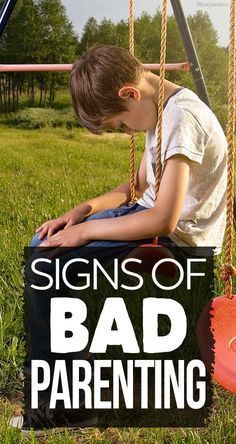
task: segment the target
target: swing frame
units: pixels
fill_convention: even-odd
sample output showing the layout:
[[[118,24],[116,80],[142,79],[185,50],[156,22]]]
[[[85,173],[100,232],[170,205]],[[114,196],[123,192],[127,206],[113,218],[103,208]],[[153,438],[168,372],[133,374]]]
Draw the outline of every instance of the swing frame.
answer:
[[[185,62],[174,64],[166,64],[166,70],[170,70],[191,71],[197,92],[202,101],[210,107],[210,102],[206,85],[197,53],[189,27],[181,4],[181,0],[171,0],[172,7],[182,39],[187,56],[189,62]],[[72,65],[38,65],[0,65],[0,72],[33,71],[70,71]],[[0,38],[3,33],[18,0],[5,0],[0,12]],[[151,70],[160,70],[160,64],[145,64],[143,68]]]

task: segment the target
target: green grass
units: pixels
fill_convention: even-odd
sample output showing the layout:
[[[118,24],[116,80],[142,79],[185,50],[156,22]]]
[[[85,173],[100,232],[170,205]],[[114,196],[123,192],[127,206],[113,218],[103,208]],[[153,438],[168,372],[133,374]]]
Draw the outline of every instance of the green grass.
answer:
[[[35,228],[47,219],[56,217],[82,201],[105,192],[121,182],[128,180],[129,142],[128,136],[124,135],[107,134],[100,137],[93,136],[80,129],[67,130],[63,128],[47,128],[33,131],[9,128],[0,126],[0,157],[1,169],[0,182],[1,240],[0,261],[1,267],[0,290],[0,391],[2,395],[0,403],[0,443],[8,444],[28,442],[35,443],[41,442],[32,436],[31,440],[24,441],[17,431],[7,428],[7,418],[20,410],[22,389],[21,368],[24,352],[22,312],[22,269],[21,264],[23,247],[29,244]],[[214,407],[211,420],[205,429],[119,429],[111,428],[101,432],[97,428],[81,430],[75,434],[53,435],[44,441],[51,444],[68,443],[150,443],[230,443],[236,442],[236,397],[230,394],[219,387],[215,387]],[[137,161],[141,155],[144,139],[143,135],[138,135]],[[216,282],[216,288],[221,288],[220,282]]]

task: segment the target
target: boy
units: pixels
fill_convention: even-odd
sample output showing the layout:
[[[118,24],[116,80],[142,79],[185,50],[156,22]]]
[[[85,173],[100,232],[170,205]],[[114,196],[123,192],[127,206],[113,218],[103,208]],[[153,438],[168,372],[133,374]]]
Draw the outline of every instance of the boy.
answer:
[[[178,246],[200,247],[213,247],[215,255],[220,253],[225,229],[226,154],[227,143],[222,128],[211,110],[191,91],[165,80],[165,98],[163,122],[162,159],[162,177],[157,202],[154,201],[156,143],[157,137],[156,132],[159,77],[149,72],[144,72],[141,63],[125,49],[109,46],[94,46],[74,65],[70,79],[70,87],[74,109],[77,116],[84,125],[95,134],[104,129],[122,129],[126,132],[134,131],[146,131],[146,148],[136,175],[136,193],[139,198],[138,202],[132,208],[127,206],[130,199],[129,184],[123,184],[112,191],[82,204],[55,220],[46,222],[36,230],[37,234],[32,245],[38,245],[43,239],[47,238],[41,245],[47,247],[69,246],[79,247],[92,241],[139,241],[147,238],[167,236]],[[112,208],[118,209],[111,212],[104,211]]]
[[[120,248],[120,255],[126,255],[137,245],[158,235],[159,242],[168,241],[180,247],[193,247],[193,254],[197,247],[212,247],[215,254],[220,253],[225,227],[226,155],[226,140],[222,129],[212,111],[190,90],[178,86],[165,80],[165,100],[163,120],[162,161],[162,177],[158,197],[155,203],[155,174],[157,109],[159,85],[159,77],[149,72],[144,72],[142,64],[125,49],[109,46],[97,46],[90,48],[74,66],[70,78],[70,86],[75,114],[86,127],[95,134],[104,129],[122,129],[127,132],[134,131],[147,131],[146,148],[136,175],[136,193],[139,201],[129,207],[130,195],[129,183],[123,184],[104,195],[83,203],[55,220],[48,221],[39,227],[31,245],[57,248],[67,246],[74,247],[74,254],[88,259],[93,250],[82,246],[96,247],[96,258],[100,259],[110,252],[109,246]],[[31,331],[31,359],[42,359],[46,356],[50,359],[49,345],[50,337],[48,322],[50,307],[49,301],[27,290],[31,280],[30,272],[26,270],[26,295],[29,309],[29,324]],[[69,417],[56,420],[47,416],[47,402],[42,402],[43,407],[39,413],[25,419],[24,428],[32,427],[36,429],[41,426],[67,423],[72,421],[73,412],[69,413]],[[77,421],[81,418],[77,412]]]

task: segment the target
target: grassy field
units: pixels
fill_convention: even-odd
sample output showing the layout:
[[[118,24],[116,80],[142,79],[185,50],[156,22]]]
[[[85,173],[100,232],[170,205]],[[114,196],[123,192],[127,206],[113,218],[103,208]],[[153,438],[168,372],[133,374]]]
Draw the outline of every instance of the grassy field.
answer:
[[[23,247],[29,244],[35,228],[47,219],[56,217],[79,202],[106,191],[123,181],[128,181],[128,136],[109,134],[99,137],[93,136],[80,129],[67,130],[62,128],[34,130],[10,129],[1,125],[0,130],[0,155],[1,173],[0,177],[1,197],[0,209],[1,213],[1,238],[0,261],[1,265],[0,290],[0,444],[16,444],[25,442],[36,443],[41,442],[32,435],[31,440],[24,441],[18,432],[8,428],[7,421],[12,414],[20,411],[22,387],[21,367],[24,353],[22,311],[22,255]],[[54,444],[65,443],[147,443],[236,443],[236,397],[215,386],[214,406],[211,419],[206,428],[200,429],[121,429],[110,428],[104,431],[95,428],[82,430],[74,434],[67,433],[48,437],[43,442]],[[138,139],[137,160],[141,156],[144,137],[139,134]],[[217,291],[221,283],[216,283]]]

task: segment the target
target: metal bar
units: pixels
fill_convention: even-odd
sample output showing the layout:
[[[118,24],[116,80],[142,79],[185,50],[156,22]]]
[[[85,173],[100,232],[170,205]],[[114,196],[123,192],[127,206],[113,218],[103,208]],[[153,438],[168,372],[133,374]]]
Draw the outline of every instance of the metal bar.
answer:
[[[210,102],[205,82],[196,50],[190,30],[185,16],[183,10],[180,0],[171,0],[171,2],[174,13],[179,29],[185,49],[189,62],[192,75],[194,80],[198,95],[204,103],[210,107]]]
[[[14,8],[16,4],[17,0],[5,0],[0,12],[0,38],[3,33],[10,17]]]
[[[188,62],[183,62],[179,63],[175,63],[171,64],[169,63],[165,65],[165,69],[168,71],[180,71],[189,72],[190,70],[190,66]],[[160,68],[160,64],[143,64],[145,70],[159,70]]]
[[[56,71],[60,71],[71,72],[73,64],[9,64],[0,65],[0,72],[21,72],[32,71],[39,72]],[[181,62],[183,63],[170,64],[166,64],[166,70],[173,71],[183,71],[187,72],[190,71],[189,62]],[[160,64],[143,64],[144,70],[160,70]]]

